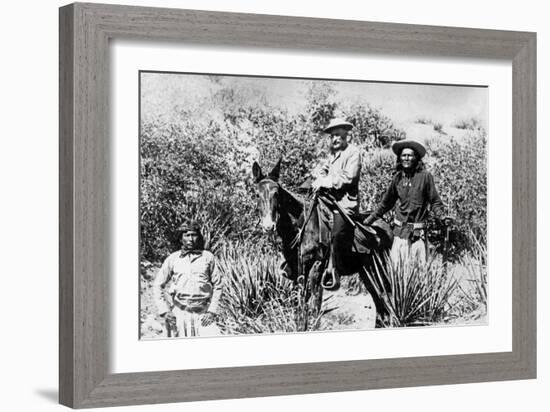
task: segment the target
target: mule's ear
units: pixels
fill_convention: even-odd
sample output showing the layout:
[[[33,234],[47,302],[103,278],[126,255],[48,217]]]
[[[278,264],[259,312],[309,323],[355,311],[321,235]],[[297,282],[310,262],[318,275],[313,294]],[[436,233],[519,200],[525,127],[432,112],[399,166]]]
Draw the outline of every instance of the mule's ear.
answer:
[[[257,162],[255,161],[252,168],[253,176],[255,179],[256,183],[257,183],[264,178],[261,168]]]
[[[278,181],[280,173],[280,169],[282,158],[282,156],[269,174],[269,178],[270,178],[275,181]]]

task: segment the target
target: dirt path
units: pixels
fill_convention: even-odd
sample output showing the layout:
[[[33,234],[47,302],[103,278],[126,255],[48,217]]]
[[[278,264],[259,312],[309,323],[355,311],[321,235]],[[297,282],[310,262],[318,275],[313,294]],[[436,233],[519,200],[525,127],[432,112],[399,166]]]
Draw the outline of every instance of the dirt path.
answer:
[[[327,309],[336,307],[336,309],[327,314],[325,320],[324,329],[333,330],[357,330],[374,329],[376,322],[376,309],[372,297],[368,294],[360,293],[356,295],[348,295],[343,287],[334,292],[324,291],[325,302],[323,308]]]

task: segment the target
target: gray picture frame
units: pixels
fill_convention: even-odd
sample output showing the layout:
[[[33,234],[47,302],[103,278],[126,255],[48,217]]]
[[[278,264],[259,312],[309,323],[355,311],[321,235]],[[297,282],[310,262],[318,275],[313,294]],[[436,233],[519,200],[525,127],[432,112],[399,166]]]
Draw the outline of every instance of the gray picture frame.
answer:
[[[294,17],[76,3],[59,8],[60,94],[60,153],[59,336],[59,399],[62,404],[77,408],[267,396],[535,378],[536,374],[536,33],[366,22]],[[496,58],[511,62],[513,75],[513,220],[512,224],[513,248],[512,266],[513,290],[513,344],[510,352],[368,360],[116,374],[109,373],[108,317],[109,299],[108,265],[110,254],[106,228],[110,223],[107,211],[109,184],[109,43],[110,39],[136,39],[193,43],[199,45],[234,45],[269,49],[290,48],[300,52],[327,50],[337,52],[398,54],[461,58]]]

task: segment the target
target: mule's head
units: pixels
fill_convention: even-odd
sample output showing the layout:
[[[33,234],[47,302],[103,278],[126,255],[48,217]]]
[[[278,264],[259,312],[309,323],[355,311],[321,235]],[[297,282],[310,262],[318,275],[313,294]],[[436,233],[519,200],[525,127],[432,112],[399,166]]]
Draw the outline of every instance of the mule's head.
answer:
[[[270,232],[275,230],[276,225],[279,214],[279,192],[280,187],[278,183],[281,159],[273,169],[267,176],[263,174],[261,168],[257,162],[254,162],[253,167],[253,175],[257,184],[259,196],[259,205],[261,217],[260,225],[266,231]]]

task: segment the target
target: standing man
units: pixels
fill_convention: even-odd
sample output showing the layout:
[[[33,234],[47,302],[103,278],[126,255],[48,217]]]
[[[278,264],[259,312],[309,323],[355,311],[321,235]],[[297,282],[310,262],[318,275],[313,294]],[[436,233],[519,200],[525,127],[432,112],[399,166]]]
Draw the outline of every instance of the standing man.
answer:
[[[349,222],[349,218],[356,216],[359,209],[359,182],[361,167],[361,157],[359,148],[349,143],[348,138],[348,132],[353,128],[352,124],[340,118],[334,118],[324,130],[325,133],[330,134],[330,158],[313,172],[314,179],[312,186],[314,190],[325,189],[333,196],[340,209],[346,213],[348,219],[338,210],[333,210],[332,241],[332,257],[334,268],[336,273],[333,277],[332,285],[323,284],[328,288],[336,288],[338,284],[338,277],[351,274],[353,270],[350,266],[349,261],[352,251],[354,228]]]
[[[222,280],[215,266],[215,258],[211,252],[204,250],[204,241],[198,222],[191,221],[180,226],[182,246],[181,250],[173,253],[166,258],[153,283],[153,291],[160,316],[165,319],[167,328],[170,336],[212,336],[221,334],[216,323],[219,304],[222,293]]]
[[[433,176],[425,169],[422,159],[426,153],[424,146],[416,141],[408,140],[403,140],[394,143],[392,149],[397,157],[396,172],[389,187],[385,193],[379,206],[366,220],[364,224],[371,224],[393,208],[396,203],[394,226],[394,240],[390,254],[391,259],[394,265],[414,258],[423,265],[426,261],[427,250],[426,231],[426,223],[430,209],[438,220],[444,220],[447,225],[451,218],[444,218],[444,207],[435,186]]]

